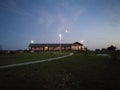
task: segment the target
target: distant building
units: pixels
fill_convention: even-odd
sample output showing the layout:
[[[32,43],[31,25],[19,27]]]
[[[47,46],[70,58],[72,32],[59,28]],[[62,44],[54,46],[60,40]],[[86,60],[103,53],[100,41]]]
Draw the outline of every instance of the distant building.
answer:
[[[82,50],[82,46],[84,45],[78,42],[74,42],[76,43],[71,44],[73,43],[66,44],[64,43],[59,44],[57,43],[42,43],[36,44],[38,43],[33,43],[29,44],[29,50],[34,52],[35,51],[57,51],[62,50],[62,51],[66,50],[64,51],[71,50]]]

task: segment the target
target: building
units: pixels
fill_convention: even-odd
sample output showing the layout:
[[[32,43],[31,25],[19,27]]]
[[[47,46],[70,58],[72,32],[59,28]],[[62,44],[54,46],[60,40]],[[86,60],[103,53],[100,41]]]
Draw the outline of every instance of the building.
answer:
[[[57,43],[42,43],[36,44],[38,43],[33,43],[29,44],[29,50],[34,52],[35,51],[56,51],[63,50],[61,51],[74,50],[82,50],[82,46],[84,45],[78,42],[74,42],[76,43],[71,44],[73,43],[66,44],[64,43],[59,44]]]

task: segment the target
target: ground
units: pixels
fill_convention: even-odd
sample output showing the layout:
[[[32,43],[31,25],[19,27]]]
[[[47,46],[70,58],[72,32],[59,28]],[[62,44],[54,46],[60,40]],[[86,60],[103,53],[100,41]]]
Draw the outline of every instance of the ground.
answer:
[[[94,53],[88,53],[86,57],[84,54],[85,53],[75,52],[74,51],[74,55],[63,59],[52,61],[35,64],[27,65],[25,66],[15,67],[4,69],[0,69],[0,90],[7,89],[25,89],[30,89],[49,90],[90,90],[88,89],[97,90],[104,90],[108,89],[115,90],[120,90],[120,82],[119,84],[120,78],[120,61],[118,60],[112,60],[114,59],[110,57],[106,57],[98,56]],[[49,54],[45,56],[46,58],[49,57]],[[41,55],[41,53],[38,54]],[[64,55],[63,52],[62,55]],[[55,55],[53,54],[52,54],[53,56]]]

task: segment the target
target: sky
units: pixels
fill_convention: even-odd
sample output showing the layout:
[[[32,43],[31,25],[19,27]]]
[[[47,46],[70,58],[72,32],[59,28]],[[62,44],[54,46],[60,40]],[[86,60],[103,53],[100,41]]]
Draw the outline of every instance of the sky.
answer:
[[[0,48],[7,50],[28,49],[28,45],[30,44],[31,40],[34,40],[34,43],[59,43],[60,41],[58,34],[62,34],[61,42],[64,43],[73,43],[77,41],[79,42],[82,40],[84,40],[83,44],[89,49],[93,49],[100,48],[98,49],[109,47],[107,46],[113,45],[120,49],[120,0],[0,0]],[[67,30],[69,32],[64,32]]]

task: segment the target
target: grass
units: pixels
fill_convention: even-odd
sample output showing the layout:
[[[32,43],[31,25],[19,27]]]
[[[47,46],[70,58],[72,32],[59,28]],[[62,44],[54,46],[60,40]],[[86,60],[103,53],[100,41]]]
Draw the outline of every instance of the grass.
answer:
[[[0,57],[0,65],[5,65],[19,63],[27,62],[40,60],[45,59],[56,57],[68,54],[67,52],[62,53],[64,52],[39,52],[37,53],[21,53],[7,54],[1,54]]]
[[[23,66],[10,68],[6,69],[1,69],[0,72],[0,90],[5,89],[23,89],[28,89],[51,90],[86,90],[90,89],[95,90],[108,90],[106,89],[113,90],[120,90],[120,82],[119,84],[120,78],[120,63],[119,61],[115,61],[115,62],[108,57],[98,57],[94,55],[89,54],[86,56],[83,55],[85,54],[75,53],[74,55],[67,58],[62,59],[48,62],[46,62],[35,64]]]

